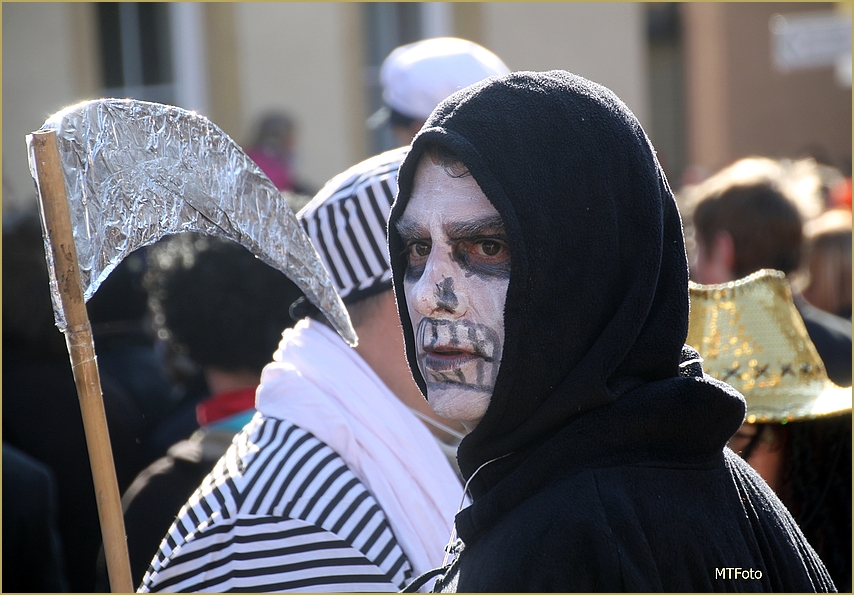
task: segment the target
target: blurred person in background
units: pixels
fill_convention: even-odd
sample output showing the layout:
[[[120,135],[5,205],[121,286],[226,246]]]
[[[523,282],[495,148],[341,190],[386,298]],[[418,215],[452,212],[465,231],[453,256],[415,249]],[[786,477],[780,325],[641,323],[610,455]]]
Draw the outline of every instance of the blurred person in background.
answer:
[[[148,247],[143,247],[126,256],[103,282],[87,304],[98,360],[99,373],[112,378],[122,386],[141,413],[144,423],[145,436],[141,442],[142,454],[141,466],[133,471],[134,476],[146,465],[164,454],[169,445],[186,435],[183,428],[169,424],[188,397],[182,386],[175,384],[158,350],[147,305],[148,295],[142,281],[146,272]],[[128,481],[122,481],[121,485],[126,486]]]
[[[849,176],[831,188],[829,195],[829,205],[830,209],[844,209],[850,211],[852,210],[852,178]]]
[[[388,120],[393,134],[400,145],[408,145],[437,104],[454,92],[485,78],[510,73],[509,69],[497,55],[476,43],[460,38],[443,37],[427,39],[401,46],[392,51],[381,66],[380,77],[384,106],[369,119],[370,125],[375,127],[384,120]]]
[[[747,402],[746,421],[729,441],[729,446],[755,469],[780,498],[826,566],[839,592],[851,592],[851,495],[852,467],[851,388],[840,388],[829,380],[795,308],[785,276],[780,271],[763,271],[724,286],[690,285],[691,315],[687,342],[699,350],[706,373],[731,384],[741,391]]]
[[[843,318],[851,319],[852,293],[852,218],[851,211],[846,209],[833,209],[808,222],[805,227],[807,262],[806,266],[808,278],[807,284],[802,292],[807,301],[821,310],[832,313]]]
[[[208,390],[208,396],[196,405],[196,417],[200,428],[188,439],[172,445],[167,454],[142,471],[124,494],[122,500],[132,577],[139,582],[179,510],[230,445],[233,437],[255,414],[255,394],[264,365],[270,360],[284,329],[293,325],[288,307],[303,294],[285,275],[262,262],[241,245],[224,239],[196,234],[179,234],[156,243],[149,252],[150,265],[146,280],[155,320],[168,341],[169,349],[179,352],[201,368]],[[102,567],[100,576],[106,589],[106,568]]]
[[[744,277],[761,269],[773,269],[781,271],[790,277],[797,272],[801,264],[804,240],[803,227],[804,217],[799,209],[798,198],[787,184],[786,173],[779,162],[763,158],[749,158],[741,160],[718,172],[703,182],[687,190],[688,217],[693,225],[695,252],[691,268],[692,280],[705,285],[725,283]],[[852,381],[852,366],[851,322],[816,308],[795,291],[795,303],[832,381],[841,386],[850,386]]]
[[[62,544],[63,563],[70,591],[91,592],[95,587],[95,566],[101,539],[95,493],[79,402],[64,335],[56,328],[50,293],[42,232],[38,212],[34,209],[14,218],[3,219],[3,298],[2,302],[3,336],[3,441],[47,466],[55,478],[57,504],[56,521]],[[121,368],[134,358],[125,358],[139,345],[132,340],[125,342],[117,332],[116,341],[99,342],[99,334],[94,332],[98,358],[109,359],[108,349],[111,345],[121,350],[122,366],[103,366],[100,371],[102,393],[119,489],[123,491],[151,460],[146,444],[152,428],[142,403],[132,391],[134,383],[113,375],[113,370]],[[107,323],[118,320],[105,308],[103,316],[95,308],[92,319]],[[3,484],[4,493],[18,489],[14,479]],[[117,304],[114,313],[121,314],[131,308]],[[150,386],[155,379],[146,379],[135,386]],[[159,409],[149,402],[149,412]],[[141,332],[141,327],[134,327],[134,336]]]
[[[830,208],[839,208],[834,206],[837,194],[845,183],[845,178],[840,170],[834,167],[820,163],[812,158],[794,160],[784,159],[776,160],[782,171],[782,176],[790,191],[790,195],[797,203],[805,221],[809,221]]]
[[[270,179],[279,190],[290,191],[302,194],[311,194],[310,189],[301,183],[295,171],[295,164],[297,133],[296,124],[291,116],[286,113],[277,111],[268,113],[261,117],[257,124],[257,128],[254,138],[246,149],[246,153],[261,169]]]
[[[816,179],[809,184],[815,184],[818,190],[824,210],[839,208],[846,208],[851,211],[851,159],[832,160],[826,148],[819,143],[809,143],[797,152],[798,157],[795,163],[803,166],[803,170],[812,170],[811,172],[803,171]]]
[[[64,567],[61,540],[57,526],[57,501],[55,477],[50,468],[5,442],[2,446],[2,477],[4,486],[2,497],[3,522],[2,551],[2,586],[4,592],[65,592],[69,590]]]

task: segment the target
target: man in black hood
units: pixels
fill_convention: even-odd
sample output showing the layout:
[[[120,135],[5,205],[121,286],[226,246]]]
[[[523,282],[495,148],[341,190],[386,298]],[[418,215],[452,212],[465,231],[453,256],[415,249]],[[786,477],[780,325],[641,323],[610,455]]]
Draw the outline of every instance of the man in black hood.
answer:
[[[399,173],[399,193],[389,219],[389,245],[397,303],[403,326],[408,360],[417,384],[437,413],[463,422],[470,431],[459,447],[458,458],[473,503],[456,515],[454,559],[435,586],[444,591],[834,591],[834,584],[786,510],[764,482],[724,445],[744,419],[745,402],[736,389],[703,375],[696,352],[684,347],[688,321],[688,271],[680,218],[670,189],[643,129],[625,105],[610,90],[564,71],[522,72],[491,78],[459,91],[438,106],[415,139]]]

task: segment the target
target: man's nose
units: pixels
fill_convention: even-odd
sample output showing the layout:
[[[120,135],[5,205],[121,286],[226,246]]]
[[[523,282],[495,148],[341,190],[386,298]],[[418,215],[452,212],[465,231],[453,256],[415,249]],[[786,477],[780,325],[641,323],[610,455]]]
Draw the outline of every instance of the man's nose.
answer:
[[[448,258],[432,254],[426,264],[424,272],[413,288],[414,304],[420,315],[427,317],[460,317],[468,310],[467,298],[464,287],[460,287],[460,269]]]

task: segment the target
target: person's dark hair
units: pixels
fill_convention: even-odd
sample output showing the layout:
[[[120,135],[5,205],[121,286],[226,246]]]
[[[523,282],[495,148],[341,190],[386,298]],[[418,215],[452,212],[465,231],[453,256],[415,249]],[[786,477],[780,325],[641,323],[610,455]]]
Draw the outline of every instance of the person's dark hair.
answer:
[[[180,234],[155,245],[150,257],[151,267],[146,282],[151,295],[151,304],[161,338],[168,338],[178,350],[185,350],[188,356],[199,365],[216,367],[228,371],[248,370],[259,373],[271,359],[284,329],[294,324],[288,313],[291,303],[303,294],[283,273],[260,261],[241,245],[219,238],[193,234]]]
[[[740,455],[747,459],[764,435],[769,432],[773,433],[774,447],[783,449],[783,469],[778,496],[789,510],[806,537],[826,566],[840,592],[851,592],[851,560],[852,434],[851,415],[840,415],[814,420],[797,421],[786,424],[757,424],[757,432]]]
[[[426,146],[424,150],[424,155],[428,156],[433,163],[442,167],[447,175],[453,178],[462,178],[471,175],[469,169],[457,155],[454,151],[444,146],[432,144]]]
[[[2,261],[3,271],[2,300],[3,332],[3,345],[10,353],[12,349],[20,350],[30,358],[42,359],[67,358],[67,348],[64,335],[55,327],[53,307],[50,295],[48,270],[45,258],[44,243],[38,212],[34,209],[15,218],[9,217],[4,220]]]
[[[805,225],[806,247],[806,266],[809,277],[808,283],[803,292],[804,297],[815,306],[828,312],[850,319],[852,304],[852,217],[850,211],[838,209],[829,211]]]
[[[786,458],[790,463],[783,477],[783,499],[809,541],[824,562],[840,592],[851,591],[851,496],[851,464],[852,460],[851,419],[848,414],[824,419],[794,423],[784,426],[787,433]]]
[[[748,178],[738,177],[728,168],[697,188],[693,203],[693,224],[697,241],[709,245],[720,231],[727,231],[733,239],[735,254],[732,274],[738,279],[764,268],[781,270],[788,275],[796,271],[800,264],[803,240],[803,222],[797,206],[786,193],[781,182],[768,175],[761,174]]]

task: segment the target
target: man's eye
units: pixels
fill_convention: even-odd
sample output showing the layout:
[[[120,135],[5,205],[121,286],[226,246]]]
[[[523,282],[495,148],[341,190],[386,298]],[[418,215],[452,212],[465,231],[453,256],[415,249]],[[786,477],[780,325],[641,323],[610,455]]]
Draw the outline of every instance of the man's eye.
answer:
[[[430,244],[423,242],[412,242],[409,247],[410,252],[410,256],[415,257],[422,258],[427,256],[430,252]]]
[[[476,249],[479,254],[485,256],[495,256],[499,254],[503,248],[503,245],[499,242],[491,240],[480,241],[476,246]]]

